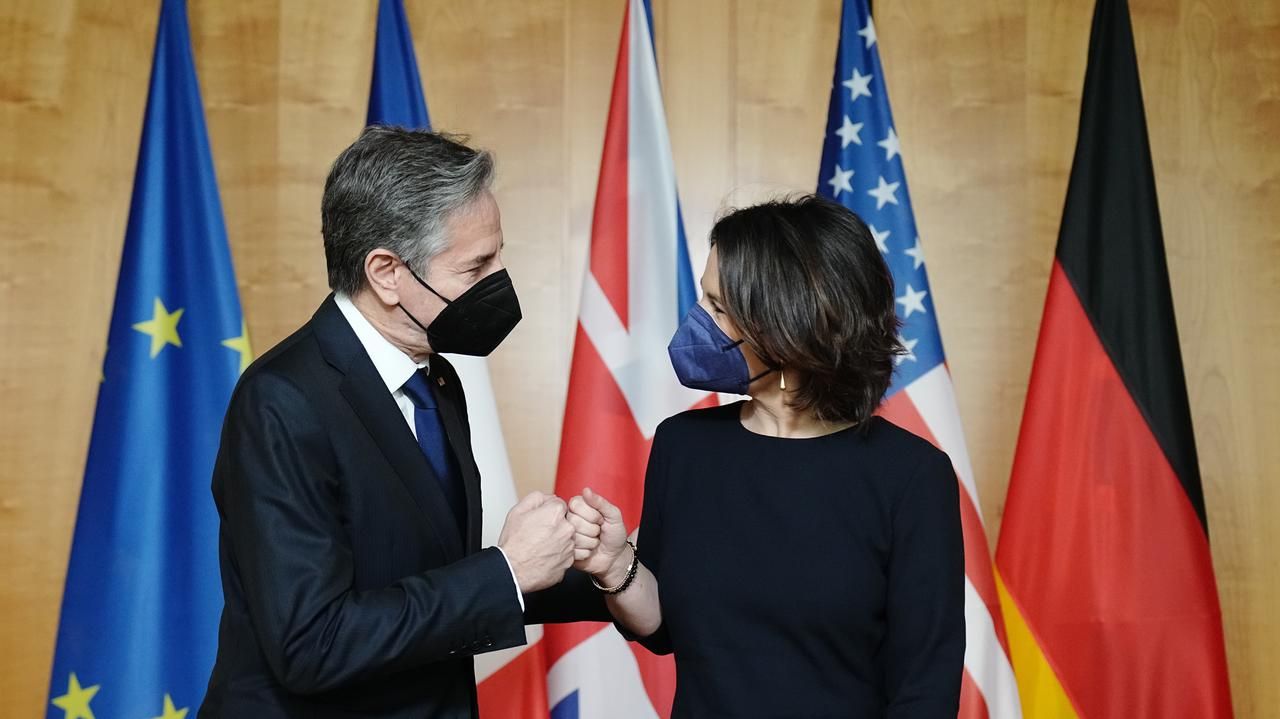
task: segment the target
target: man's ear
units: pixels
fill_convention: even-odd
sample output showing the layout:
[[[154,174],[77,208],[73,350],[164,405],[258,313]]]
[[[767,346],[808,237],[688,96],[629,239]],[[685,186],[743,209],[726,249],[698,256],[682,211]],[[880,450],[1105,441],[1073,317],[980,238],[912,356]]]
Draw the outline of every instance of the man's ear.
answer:
[[[401,260],[393,253],[383,248],[376,248],[367,254],[364,261],[364,269],[368,286],[384,305],[392,307],[400,303],[399,292],[402,288],[399,283],[407,278],[408,274]]]

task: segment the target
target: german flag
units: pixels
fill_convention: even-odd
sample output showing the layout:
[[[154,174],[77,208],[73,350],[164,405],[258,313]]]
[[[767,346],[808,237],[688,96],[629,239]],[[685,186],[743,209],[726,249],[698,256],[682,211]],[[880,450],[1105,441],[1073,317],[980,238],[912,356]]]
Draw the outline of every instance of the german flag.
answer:
[[[1131,24],[1125,0],[1098,0],[1094,14],[1077,144],[997,552],[998,583],[1025,717],[1032,719],[1068,717],[1083,719],[1194,717],[1204,719],[1232,716],[1219,603],[1208,542],[1208,528],[1169,283]]]

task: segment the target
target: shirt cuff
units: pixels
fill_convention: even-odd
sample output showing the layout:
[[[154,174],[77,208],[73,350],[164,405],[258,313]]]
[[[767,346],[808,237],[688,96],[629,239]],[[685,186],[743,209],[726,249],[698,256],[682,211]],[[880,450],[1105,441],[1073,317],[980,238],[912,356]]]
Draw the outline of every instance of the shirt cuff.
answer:
[[[498,550],[502,555],[507,564],[509,570],[511,574],[516,593],[522,612],[525,611],[525,600],[518,584],[515,573],[510,561],[505,552],[501,547],[495,546],[494,548]]]

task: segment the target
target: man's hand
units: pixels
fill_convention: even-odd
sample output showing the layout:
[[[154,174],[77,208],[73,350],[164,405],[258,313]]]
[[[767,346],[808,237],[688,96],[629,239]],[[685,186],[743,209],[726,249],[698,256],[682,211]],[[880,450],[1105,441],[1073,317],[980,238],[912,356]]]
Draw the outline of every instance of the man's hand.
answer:
[[[615,586],[625,580],[632,558],[626,550],[627,531],[619,509],[588,487],[581,496],[575,497],[570,501],[568,518],[574,529],[574,567],[595,576],[600,583],[606,586]]]
[[[498,543],[511,564],[519,590],[525,594],[550,587],[560,582],[574,559],[574,528],[566,518],[566,505],[560,498],[533,491],[512,508],[506,518]]]

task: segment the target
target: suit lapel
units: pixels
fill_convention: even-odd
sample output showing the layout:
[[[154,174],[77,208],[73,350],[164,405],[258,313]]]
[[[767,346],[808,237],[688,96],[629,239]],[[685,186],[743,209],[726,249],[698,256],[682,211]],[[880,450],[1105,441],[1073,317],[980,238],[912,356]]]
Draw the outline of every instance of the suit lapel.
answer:
[[[446,557],[456,561],[463,556],[464,548],[457,523],[436,477],[415,439],[400,410],[350,326],[330,297],[313,318],[316,334],[329,361],[345,374],[340,390],[426,519],[427,531],[435,537]]]

